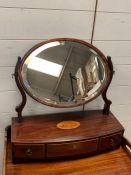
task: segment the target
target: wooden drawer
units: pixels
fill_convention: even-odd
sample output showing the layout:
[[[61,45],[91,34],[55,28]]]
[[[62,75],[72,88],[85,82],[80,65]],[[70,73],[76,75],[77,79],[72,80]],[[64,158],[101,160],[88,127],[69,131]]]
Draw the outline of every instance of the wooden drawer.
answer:
[[[26,160],[31,159],[40,159],[45,157],[45,145],[35,144],[14,144],[13,147],[13,160],[16,160],[14,161],[25,159],[23,160],[28,159]]]
[[[99,146],[99,150],[103,150],[116,148],[117,147],[121,144],[122,134],[123,133],[115,133],[117,134],[108,135],[110,136],[105,136],[100,138]]]
[[[80,141],[68,143],[54,144],[48,144],[47,147],[47,157],[56,157],[69,156],[78,155],[91,153],[96,151],[97,149],[98,139],[91,139],[93,140]]]

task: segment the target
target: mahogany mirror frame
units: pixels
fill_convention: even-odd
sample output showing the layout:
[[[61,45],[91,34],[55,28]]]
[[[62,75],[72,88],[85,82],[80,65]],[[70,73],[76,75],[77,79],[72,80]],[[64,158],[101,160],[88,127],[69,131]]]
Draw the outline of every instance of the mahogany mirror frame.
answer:
[[[26,93],[33,98],[33,99],[42,104],[45,105],[52,107],[61,108],[68,108],[75,107],[83,105],[83,106],[96,98],[101,94],[103,99],[105,103],[104,105],[103,114],[109,114],[109,112],[110,106],[112,102],[111,101],[107,99],[106,94],[108,88],[111,82],[113,75],[114,71],[113,70],[113,65],[111,61],[111,57],[108,56],[107,59],[104,55],[100,50],[91,44],[82,40],[78,39],[70,38],[54,38],[56,39],[51,39],[37,44],[33,47],[24,55],[22,59],[20,58],[22,57],[18,57],[18,60],[15,69],[15,78],[17,86],[21,93],[22,97],[22,101],[19,106],[16,107],[16,111],[18,112],[18,116],[20,120],[22,116],[22,111],[26,103]],[[65,41],[76,42],[82,44],[95,51],[102,60],[104,63],[105,67],[105,73],[107,77],[107,81],[106,83],[100,91],[90,99],[86,101],[80,103],[67,106],[68,105],[61,105],[48,103],[34,96],[28,89],[24,84],[23,79],[21,74],[23,65],[25,61],[32,52],[41,46],[54,41]]]

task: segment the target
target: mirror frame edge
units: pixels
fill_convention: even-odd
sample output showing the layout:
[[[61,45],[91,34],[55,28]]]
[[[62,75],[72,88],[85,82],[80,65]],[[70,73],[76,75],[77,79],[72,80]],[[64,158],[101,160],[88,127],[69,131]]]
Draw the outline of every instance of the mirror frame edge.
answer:
[[[71,38],[53,38],[55,39],[46,40],[39,43],[34,46],[29,50],[28,50],[19,63],[18,67],[19,71],[18,70],[19,83],[22,89],[31,97],[36,101],[44,105],[57,108],[71,108],[81,106],[86,104],[92,101],[100,95],[107,89],[108,89],[109,83],[110,85],[111,73],[110,66],[108,60],[100,50],[91,44],[85,41],[79,39]],[[77,104],[69,105],[61,105],[52,103],[48,103],[43,100],[40,99],[36,97],[28,90],[24,84],[23,79],[21,74],[22,68],[24,63],[27,58],[33,51],[41,46],[54,41],[65,41],[76,42],[84,45],[94,50],[100,56],[103,61],[105,65],[105,69],[107,77],[107,81],[106,83],[100,91],[95,96],[88,100]]]

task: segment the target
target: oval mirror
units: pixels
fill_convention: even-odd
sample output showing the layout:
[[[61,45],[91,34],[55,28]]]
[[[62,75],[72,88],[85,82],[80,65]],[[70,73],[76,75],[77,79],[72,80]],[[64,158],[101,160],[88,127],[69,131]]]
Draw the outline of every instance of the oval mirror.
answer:
[[[102,93],[103,90],[108,86],[110,75],[110,70],[106,58],[97,48],[86,42],[76,39],[59,38],[61,39],[54,39],[40,43],[35,46],[26,53],[22,60],[22,63],[20,67],[20,81],[26,92],[33,98],[39,102],[50,106],[59,107],[72,107],[81,105],[86,103],[92,100]]]

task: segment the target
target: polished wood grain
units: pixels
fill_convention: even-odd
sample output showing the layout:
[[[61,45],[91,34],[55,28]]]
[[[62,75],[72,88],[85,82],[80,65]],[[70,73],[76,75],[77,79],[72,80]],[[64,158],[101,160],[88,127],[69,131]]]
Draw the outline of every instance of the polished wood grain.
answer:
[[[117,134],[113,134],[108,136],[101,137],[99,143],[99,147],[98,145],[99,148],[97,149],[102,150],[112,149],[114,146],[114,148],[120,145],[121,143],[122,137],[121,133],[115,133]]]
[[[97,139],[93,139],[84,141],[80,141],[68,143],[54,144],[48,144],[47,147],[47,157],[59,157],[68,156],[79,155],[86,154],[90,153],[95,152],[97,151],[98,137]]]
[[[127,153],[126,153],[122,147],[114,151],[110,151],[110,152],[99,155],[94,156],[92,157],[84,158],[73,160],[62,160],[58,161],[54,160],[54,161],[31,163],[12,164],[11,149],[11,145],[10,140],[8,137],[7,148],[5,146],[5,154],[4,158],[5,162],[5,168],[3,169],[3,173],[2,175],[49,175],[98,175],[130,175],[131,173],[131,159]]]
[[[35,159],[33,160],[43,158],[45,157],[45,145],[43,144],[33,144],[35,145],[31,144],[17,144],[13,145],[13,148],[12,148],[15,161],[16,160],[18,159],[22,160],[20,159],[24,160]]]
[[[96,111],[76,112],[53,114],[40,116],[28,117],[24,117],[21,123],[18,118],[13,118],[11,128],[11,133],[12,153],[14,162],[23,161],[27,161],[43,159],[56,158],[71,156],[85,155],[89,156],[92,152],[93,154],[98,153],[106,150],[118,148],[120,146],[124,130],[122,126],[112,114],[106,115],[102,114],[102,111]],[[56,126],[63,121],[75,121],[80,124],[78,128],[62,129]]]
[[[12,120],[11,133],[12,133],[11,138],[11,142],[14,143],[56,143],[73,141],[77,141],[90,139],[108,135],[113,134],[118,132],[122,132],[125,130],[122,126],[114,116],[111,112],[109,115],[104,115],[101,110],[91,110],[93,111],[77,112],[63,113],[55,114],[51,114],[38,116],[30,117],[23,117],[23,119],[21,123],[19,123],[18,118],[13,118]],[[78,128],[65,130],[57,128],[57,124],[60,122],[65,121],[71,121],[69,120],[80,122],[80,126]]]
[[[121,142],[123,149],[124,147],[125,151],[130,155],[131,158],[131,142],[125,138],[123,136],[122,140],[122,144]]]

